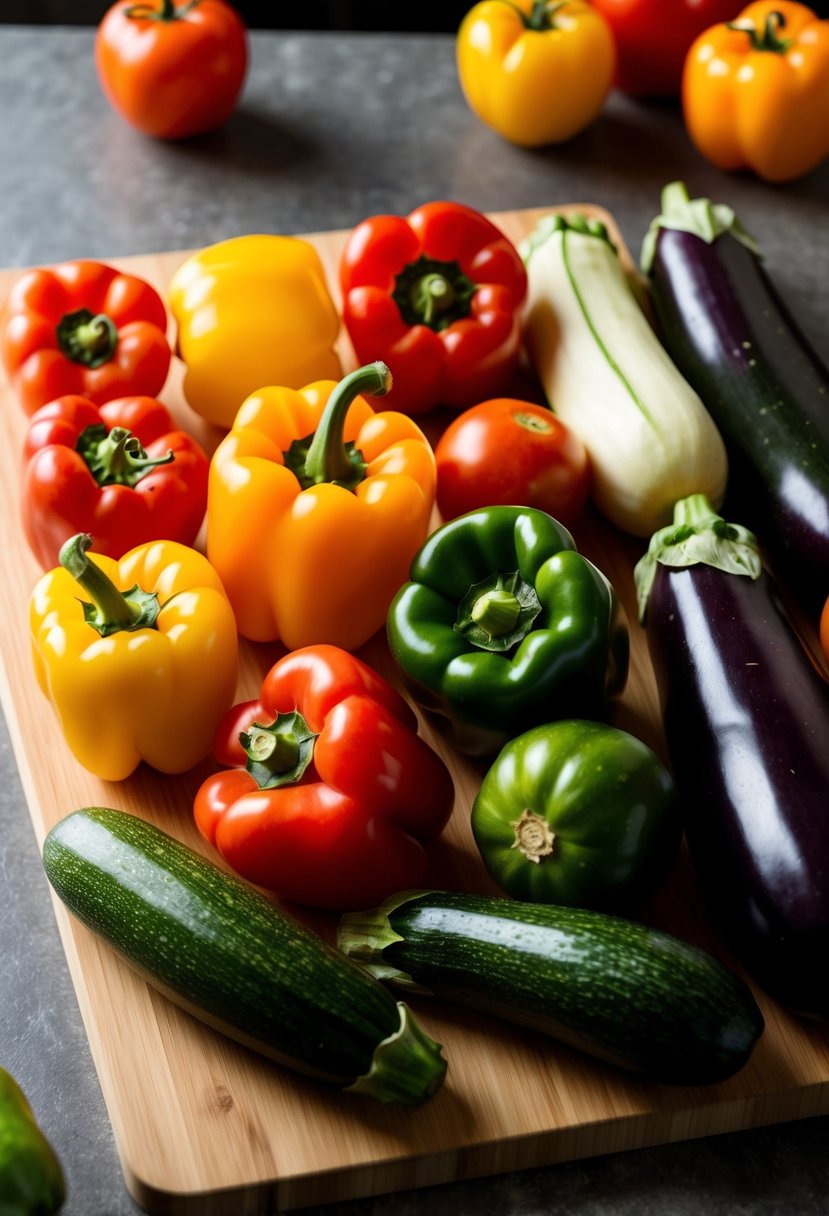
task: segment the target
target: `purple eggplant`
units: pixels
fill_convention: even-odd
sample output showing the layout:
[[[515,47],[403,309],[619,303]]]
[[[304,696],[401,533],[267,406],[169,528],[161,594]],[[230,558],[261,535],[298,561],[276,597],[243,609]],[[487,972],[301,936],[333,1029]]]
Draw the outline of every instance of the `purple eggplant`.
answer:
[[[662,341],[676,364],[701,397],[723,436],[729,459],[729,483],[726,508],[760,535],[772,568],[813,612],[829,595],[829,370],[803,334],[763,268],[757,247],[730,208],[701,199],[690,200],[683,183],[671,183],[662,193],[662,213],[652,224],[643,249],[643,266],[649,277],[651,298]]]
[[[770,575],[763,570],[753,534],[718,517],[704,496],[696,495],[676,503],[673,525],[656,533],[636,570],[637,589],[660,699],[668,751],[679,794],[688,846],[712,919],[748,971],[771,996],[796,1013],[819,1018],[829,1018],[829,683],[800,641]]]

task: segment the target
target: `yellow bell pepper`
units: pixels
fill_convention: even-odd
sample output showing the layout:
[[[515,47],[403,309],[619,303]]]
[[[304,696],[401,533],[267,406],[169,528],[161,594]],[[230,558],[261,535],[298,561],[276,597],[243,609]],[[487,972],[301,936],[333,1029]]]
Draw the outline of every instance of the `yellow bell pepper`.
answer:
[[[323,266],[315,248],[302,238],[274,235],[248,235],[215,244],[190,257],[174,274],[169,289],[169,306],[177,324],[177,352],[185,363],[184,392],[190,407],[214,424],[228,429],[245,398],[262,385],[277,384],[297,388],[317,378],[340,378],[341,364],[333,348],[339,333],[339,316],[327,288]]]
[[[374,363],[353,372],[338,384],[329,380],[311,384],[298,391],[285,387],[267,387],[249,397],[212,459],[208,493],[207,555],[224,583],[242,635],[259,643],[281,640],[289,650],[324,642],[352,651],[382,627],[391,599],[407,577],[412,558],[428,532],[435,491],[435,458],[427,439],[410,416],[391,411],[375,413],[360,392],[382,396],[391,386],[391,373],[384,363]]]
[[[535,146],[565,141],[581,131],[598,116],[612,83],[616,60],[615,43],[611,28],[604,16],[583,0],[483,0],[472,7],[461,22],[456,39],[457,70],[462,89],[473,112],[504,138],[518,145]]]
[[[142,760],[165,774],[188,771],[210,752],[216,725],[233,702],[238,674],[238,638],[232,610],[218,577],[203,555],[177,542],[159,541],[136,547],[117,562],[103,555],[88,555],[92,537],[82,533],[70,538],[60,550],[61,565],[42,577],[30,597],[30,622],[33,659],[38,684],[55,707],[68,748],[84,767],[106,781],[128,778]],[[80,586],[92,603],[77,599]]]
[[[829,155],[829,21],[820,19],[805,5],[787,0],[760,0],[747,6],[733,21],[712,26],[697,39],[689,50],[683,73],[682,104],[687,133],[699,151],[722,170],[750,169],[766,181],[781,182],[801,177]]]

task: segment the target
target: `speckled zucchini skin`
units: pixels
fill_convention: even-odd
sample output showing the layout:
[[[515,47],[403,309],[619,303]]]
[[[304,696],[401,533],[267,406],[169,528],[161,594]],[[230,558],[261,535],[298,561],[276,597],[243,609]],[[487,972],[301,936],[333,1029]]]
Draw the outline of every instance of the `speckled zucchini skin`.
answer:
[[[341,922],[340,947],[379,977],[456,1001],[535,1029],[621,1067],[661,1081],[684,1084],[705,1084],[725,1079],[745,1065],[765,1023],[749,989],[736,974],[703,951],[651,927],[596,912],[482,896],[433,892],[401,894],[374,912],[348,914]]]
[[[87,808],[73,813],[54,827],[45,840],[42,862],[52,886],[72,913],[103,938],[156,987],[203,1020],[282,1063],[339,1087],[346,1087],[369,1071],[376,1046],[399,1029],[402,1020],[394,997],[363,970],[279,910],[267,898],[142,819],[110,808]]]

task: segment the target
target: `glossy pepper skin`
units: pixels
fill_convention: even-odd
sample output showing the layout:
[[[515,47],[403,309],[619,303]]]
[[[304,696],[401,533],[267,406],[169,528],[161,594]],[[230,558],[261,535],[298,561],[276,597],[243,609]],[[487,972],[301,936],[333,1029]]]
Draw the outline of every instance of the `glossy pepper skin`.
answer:
[[[392,408],[413,415],[440,405],[463,407],[501,393],[517,366],[521,340],[521,308],[527,289],[526,273],[519,254],[503,233],[485,215],[459,203],[438,201],[425,204],[405,217],[381,215],[366,219],[353,230],[344,247],[340,267],[344,322],[359,362],[380,358],[389,365],[395,382],[388,399]]]
[[[142,760],[160,772],[184,773],[209,754],[217,723],[232,703],[238,674],[237,639],[234,617],[218,577],[201,553],[172,541],[155,542],[133,550],[116,563],[107,557],[87,555],[92,537],[79,533],[61,549],[61,566],[41,577],[30,599],[30,623],[34,668],[39,685],[56,710],[67,745],[79,763],[103,780],[116,781],[128,778]]]
[[[636,908],[662,884],[676,856],[682,834],[674,781],[657,755],[637,738],[608,724],[582,719],[568,719],[540,725],[506,743],[485,776],[470,813],[475,841],[490,874],[509,896],[527,901],[618,912]]]
[[[65,1199],[65,1185],[61,1165],[53,1149],[37,1123],[28,1101],[14,1078],[0,1066],[0,1211],[6,1216],[48,1216],[59,1211]]]
[[[409,581],[398,592],[388,613],[387,632],[392,655],[413,698],[426,710],[436,715],[459,750],[472,755],[494,755],[506,741],[541,723],[575,716],[594,717],[603,710],[608,696],[621,690],[626,680],[629,651],[627,626],[615,592],[605,576],[576,550],[570,533],[547,513],[531,508],[500,506],[471,512],[442,526],[430,536],[413,560]]]
[[[114,109],[133,126],[151,136],[164,139],[182,139],[219,127],[232,113],[244,83],[248,58],[245,25],[234,7],[219,0],[144,0],[120,0],[105,12],[95,38],[95,63],[102,89]]]
[[[97,405],[130,394],[157,396],[167,379],[171,353],[166,335],[167,319],[165,306],[157,291],[143,280],[99,262],[85,260],[64,263],[53,267],[28,270],[15,281],[5,303],[0,347],[5,371],[27,415],[60,396],[70,394],[83,395]]]
[[[298,390],[270,387],[252,395],[240,409],[233,428],[215,451],[209,478],[207,551],[228,592],[242,636],[255,641],[282,641],[289,650],[325,641],[351,651],[364,643],[383,625],[390,600],[406,578],[410,562],[429,527],[436,481],[434,453],[422,432],[408,416],[392,411],[375,413],[360,392],[382,395],[390,383],[388,368],[379,363],[357,370],[338,384],[324,380]]]
[[[758,0],[744,8],[733,21],[711,27],[695,41],[688,54],[683,75],[682,104],[687,132],[699,151],[722,170],[750,169],[769,182],[795,180],[817,166],[829,153],[829,21],[818,19],[812,9],[791,0]]]
[[[217,730],[214,753],[219,763],[237,766],[208,778],[195,796],[195,819],[201,832],[240,875],[293,901],[323,908],[356,908],[422,881],[427,861],[424,844],[441,833],[451,811],[454,789],[447,767],[418,735],[416,717],[404,699],[370,667],[339,647],[321,645],[296,650],[279,660],[264,678],[258,701],[241,704],[229,711]]]
[[[208,247],[189,258],[175,273],[169,286],[168,302],[177,325],[177,351],[186,365],[184,392],[190,407],[215,425],[229,430],[244,399],[264,386],[281,385],[296,388],[322,378],[339,379],[342,370],[334,347],[340,328],[339,317],[327,287],[322,261],[313,246],[300,238],[268,234],[240,236]]]
[[[96,552],[116,559],[137,546],[160,538],[191,545],[199,531],[206,509],[209,460],[198,441],[176,427],[165,407],[153,397],[120,398],[98,407],[83,397],[68,395],[47,404],[32,416],[25,442],[21,497],[22,516],[26,537],[37,560],[47,570],[58,565],[60,548],[67,539],[81,531],[94,534]]]
[[[633,95],[676,97],[680,93],[683,68],[687,52],[697,36],[717,22],[731,20],[738,8],[734,0],[658,0],[591,0],[592,6],[605,17],[612,29],[617,51],[617,62],[614,83],[616,88]]]
[[[474,114],[504,138],[518,145],[535,146],[562,142],[578,134],[598,116],[612,84],[616,60],[615,42],[611,28],[600,11],[581,0],[565,0],[561,4],[545,0],[482,0],[468,11],[460,26],[456,42],[457,68],[464,95]]]

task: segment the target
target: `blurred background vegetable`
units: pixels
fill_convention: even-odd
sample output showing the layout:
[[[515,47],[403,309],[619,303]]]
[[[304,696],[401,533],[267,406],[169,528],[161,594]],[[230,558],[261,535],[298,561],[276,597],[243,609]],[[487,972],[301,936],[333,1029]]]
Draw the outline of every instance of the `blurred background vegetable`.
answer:
[[[233,7],[220,0],[119,0],[104,16],[98,28],[95,46],[96,66],[101,86],[109,102],[129,123],[152,137],[178,139],[207,132],[221,125],[233,111],[244,84],[248,55],[245,25]]]
[[[612,28],[617,50],[617,63],[614,84],[622,91],[636,95],[679,96],[683,66],[688,49],[699,34],[717,22],[731,20],[739,6],[739,0],[591,0],[592,6],[603,15]]]
[[[507,140],[520,145],[535,146],[566,141],[580,132],[598,116],[612,83],[616,55],[613,32],[597,7],[578,0],[483,0],[468,11],[459,28],[456,41],[458,76],[468,104],[480,119]]]
[[[820,21],[809,7],[791,0],[758,0],[742,10],[731,22],[714,26],[700,35],[689,51],[683,75],[682,108],[688,134],[699,151],[722,170],[750,169],[766,180],[779,183],[801,177],[829,156],[829,21]]]
[[[0,1066],[0,1212],[5,1216],[51,1216],[62,1207],[65,1197],[65,1185],[61,1165],[51,1145],[39,1127],[28,1101],[14,1078]]]

